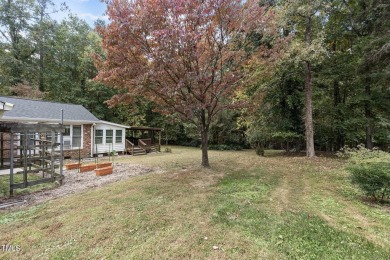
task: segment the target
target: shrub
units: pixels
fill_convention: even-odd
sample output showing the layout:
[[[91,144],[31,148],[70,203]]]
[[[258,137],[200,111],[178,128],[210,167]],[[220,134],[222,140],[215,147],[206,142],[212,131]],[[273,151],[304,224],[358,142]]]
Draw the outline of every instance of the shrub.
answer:
[[[234,144],[219,144],[221,145],[210,144],[208,147],[209,150],[218,150],[222,151],[229,150],[236,150],[234,151],[242,150],[243,148],[242,146]]]
[[[164,151],[166,153],[171,153],[172,151],[172,149],[168,147],[166,147]]]
[[[264,156],[265,152],[265,150],[264,143],[257,143],[255,147],[255,150],[256,154],[260,156]]]
[[[352,183],[356,185],[369,196],[371,196],[376,200],[380,199],[381,201],[390,198],[390,154],[386,152],[377,149],[369,150],[360,145],[356,148],[344,148],[339,154],[339,156],[348,159],[349,163],[346,168],[351,174]]]
[[[352,165],[347,168],[351,174],[352,183],[355,184],[369,196],[371,196],[376,200],[380,199],[382,202],[386,198],[390,198],[390,162],[367,162],[369,163],[364,163]]]

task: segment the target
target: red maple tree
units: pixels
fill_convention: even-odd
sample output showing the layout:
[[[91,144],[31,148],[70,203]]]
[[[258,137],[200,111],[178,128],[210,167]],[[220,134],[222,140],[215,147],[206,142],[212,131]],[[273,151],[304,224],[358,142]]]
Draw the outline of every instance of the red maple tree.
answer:
[[[210,124],[217,113],[222,110],[236,107],[240,104],[231,101],[243,77],[242,65],[248,58],[248,54],[238,46],[248,29],[263,28],[266,20],[263,9],[254,1],[228,0],[111,0],[106,2],[110,23],[98,29],[103,39],[104,58],[100,58],[97,63],[99,70],[97,80],[122,90],[120,95],[114,96],[110,101],[112,105],[125,102],[131,102],[134,96],[141,95],[158,104],[161,111],[180,114],[183,119],[196,125],[200,133],[202,146],[202,166],[209,167],[208,150],[208,132]]]

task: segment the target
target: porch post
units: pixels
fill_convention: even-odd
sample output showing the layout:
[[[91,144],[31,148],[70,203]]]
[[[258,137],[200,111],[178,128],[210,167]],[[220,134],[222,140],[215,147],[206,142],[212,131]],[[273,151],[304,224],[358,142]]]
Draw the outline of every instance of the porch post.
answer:
[[[135,134],[133,129],[131,130],[132,132],[132,144],[133,142],[132,149],[132,156],[134,156],[134,151],[135,141],[134,137],[135,139]]]

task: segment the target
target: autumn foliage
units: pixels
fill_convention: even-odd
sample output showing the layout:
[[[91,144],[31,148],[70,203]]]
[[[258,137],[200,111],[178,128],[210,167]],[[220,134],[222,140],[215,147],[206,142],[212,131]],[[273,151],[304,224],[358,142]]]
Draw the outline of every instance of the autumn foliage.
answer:
[[[219,111],[240,106],[240,102],[232,102],[244,76],[242,68],[250,57],[248,53],[241,47],[248,31],[259,30],[265,34],[268,19],[264,10],[256,1],[248,1],[244,4],[239,0],[136,0],[130,1],[112,0],[106,2],[110,23],[98,29],[103,39],[104,58],[100,58],[97,62],[99,69],[98,80],[113,87],[120,89],[122,94],[113,97],[110,102],[112,106],[121,102],[130,103],[133,97],[141,95],[158,104],[161,111],[168,113],[175,113],[198,127],[202,140],[202,166],[209,166],[207,151],[208,130],[213,118]]]

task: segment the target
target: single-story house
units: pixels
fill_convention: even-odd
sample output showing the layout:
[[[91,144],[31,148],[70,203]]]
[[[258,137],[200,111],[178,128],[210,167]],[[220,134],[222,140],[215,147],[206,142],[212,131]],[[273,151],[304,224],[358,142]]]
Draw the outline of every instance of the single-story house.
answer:
[[[108,153],[113,151],[123,153],[126,151],[126,129],[131,127],[100,120],[81,105],[70,104],[13,97],[0,96],[1,103],[6,104],[13,104],[12,109],[3,109],[3,115],[0,119],[1,122],[30,123],[60,124],[62,119],[65,129],[63,136],[63,144],[64,156],[76,158],[80,155],[82,157],[91,157],[97,154],[104,153]]]

